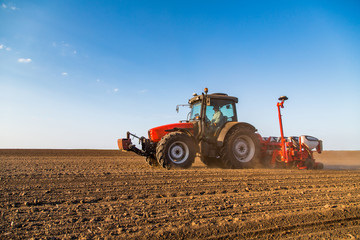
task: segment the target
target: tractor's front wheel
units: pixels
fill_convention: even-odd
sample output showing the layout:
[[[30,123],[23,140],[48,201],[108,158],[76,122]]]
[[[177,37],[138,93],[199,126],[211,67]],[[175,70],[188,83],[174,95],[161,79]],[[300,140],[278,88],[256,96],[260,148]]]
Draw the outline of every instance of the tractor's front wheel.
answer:
[[[195,159],[196,153],[195,148],[196,150],[195,142],[190,136],[185,133],[181,132],[171,132],[163,137],[158,143],[156,149],[156,157],[160,165],[161,166],[167,169],[174,168],[189,168],[193,163]]]
[[[221,160],[226,168],[250,168],[254,166],[259,163],[260,146],[260,142],[258,137],[253,130],[247,128],[241,127],[243,128],[238,128],[231,132],[226,137],[224,144],[220,152]]]

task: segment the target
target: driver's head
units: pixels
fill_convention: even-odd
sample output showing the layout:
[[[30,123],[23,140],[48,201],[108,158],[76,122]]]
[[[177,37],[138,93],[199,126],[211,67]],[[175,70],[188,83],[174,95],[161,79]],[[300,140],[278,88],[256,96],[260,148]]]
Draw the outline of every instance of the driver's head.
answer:
[[[216,111],[220,110],[219,109],[219,107],[220,106],[217,105],[213,106],[213,110]]]

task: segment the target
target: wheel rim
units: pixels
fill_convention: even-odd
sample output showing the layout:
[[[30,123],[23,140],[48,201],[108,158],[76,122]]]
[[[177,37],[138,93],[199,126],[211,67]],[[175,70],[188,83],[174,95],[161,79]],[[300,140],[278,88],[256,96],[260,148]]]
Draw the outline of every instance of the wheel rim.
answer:
[[[237,160],[242,163],[246,163],[252,160],[253,157],[255,153],[255,145],[253,141],[249,136],[243,135],[241,136],[240,136],[234,141],[233,150],[234,155]]]
[[[176,141],[170,145],[168,154],[171,161],[177,164],[179,164],[183,163],[188,159],[189,155],[189,147],[185,143],[180,141]]]

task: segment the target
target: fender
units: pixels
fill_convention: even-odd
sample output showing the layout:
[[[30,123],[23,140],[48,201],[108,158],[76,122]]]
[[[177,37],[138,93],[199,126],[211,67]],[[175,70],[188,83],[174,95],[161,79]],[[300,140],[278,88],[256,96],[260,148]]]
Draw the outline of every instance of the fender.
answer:
[[[241,127],[247,128],[252,130],[255,132],[258,130],[252,125],[248,123],[244,122],[227,122],[223,128],[223,130],[222,128],[219,135],[217,138],[217,147],[222,147],[224,142],[224,140],[228,132],[233,129]]]
[[[170,132],[175,131],[177,131],[181,129],[186,129],[183,131],[187,130],[187,132],[193,133],[194,124],[190,122],[186,122],[184,123],[177,123],[164,125],[150,129],[148,132],[149,138],[152,142],[156,143],[160,141],[161,138]]]

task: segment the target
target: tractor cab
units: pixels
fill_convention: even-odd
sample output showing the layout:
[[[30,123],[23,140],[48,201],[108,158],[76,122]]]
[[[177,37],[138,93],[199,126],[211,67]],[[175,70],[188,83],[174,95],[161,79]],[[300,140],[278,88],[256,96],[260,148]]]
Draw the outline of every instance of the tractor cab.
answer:
[[[239,98],[233,97],[223,93],[219,93],[207,94],[207,90],[205,94],[199,95],[194,94],[194,97],[189,100],[189,102],[191,109],[189,122],[194,122],[194,124],[198,125],[199,132],[198,137],[210,140],[215,139],[219,135],[220,131],[224,126],[228,122],[237,122],[236,104]]]

